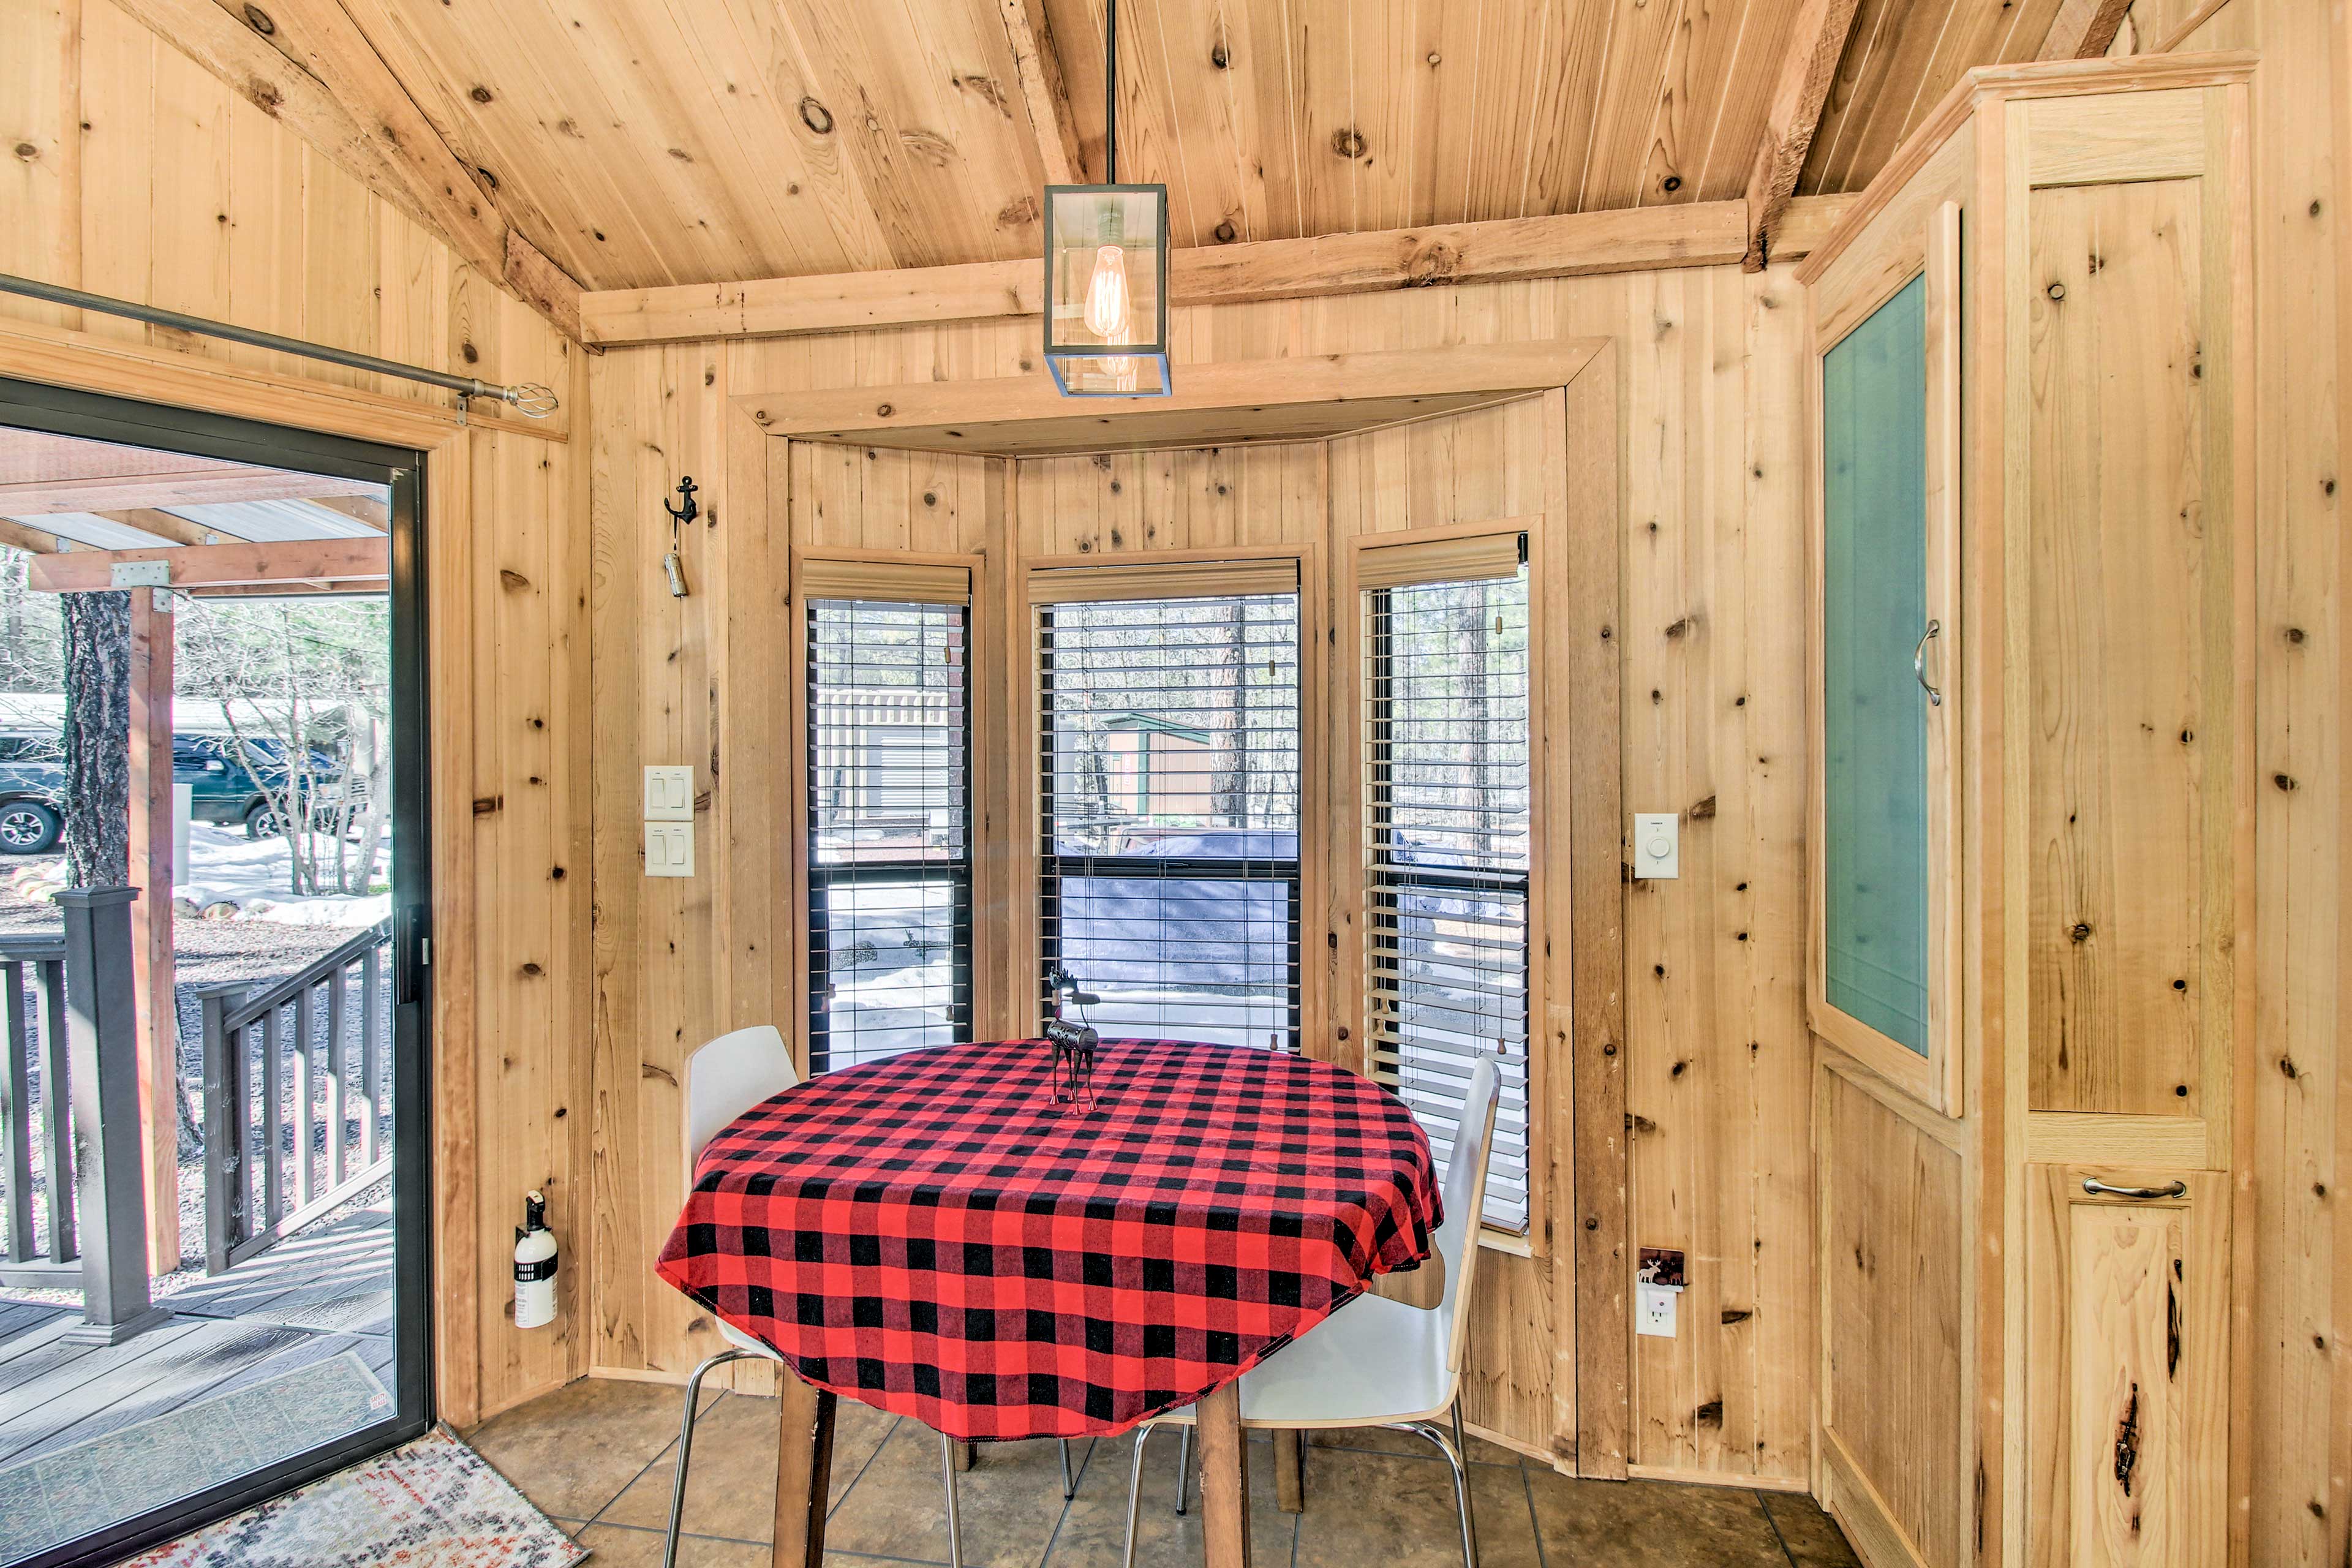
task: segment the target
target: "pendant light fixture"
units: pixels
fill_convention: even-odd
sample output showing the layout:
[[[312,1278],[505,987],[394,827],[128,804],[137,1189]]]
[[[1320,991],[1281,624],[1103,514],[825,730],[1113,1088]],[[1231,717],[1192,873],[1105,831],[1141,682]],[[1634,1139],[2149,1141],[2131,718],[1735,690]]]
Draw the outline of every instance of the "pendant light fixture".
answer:
[[[1047,364],[1065,396],[1165,396],[1171,391],[1169,363],[1167,293],[1168,226],[1166,185],[1117,184],[1117,0],[1106,0],[1105,184],[1045,185],[1044,193],[1045,286],[1045,349]]]

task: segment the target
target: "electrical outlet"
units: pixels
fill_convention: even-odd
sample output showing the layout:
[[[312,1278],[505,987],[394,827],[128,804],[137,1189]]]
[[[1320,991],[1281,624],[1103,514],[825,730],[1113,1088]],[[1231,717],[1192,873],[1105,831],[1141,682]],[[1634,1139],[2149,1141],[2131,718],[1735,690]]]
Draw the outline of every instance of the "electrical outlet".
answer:
[[[649,822],[645,824],[645,850],[646,874],[650,877],[690,878],[694,873],[693,856],[693,826],[690,821],[682,823]]]
[[[1676,1336],[1678,1290],[1671,1287],[1645,1284],[1638,1286],[1637,1332],[1642,1336],[1673,1338]]]
[[[1678,878],[1678,814],[1636,814],[1634,819],[1633,844],[1633,875],[1637,879]]]
[[[691,766],[646,765],[644,770],[644,819],[648,822],[691,822],[693,816],[693,772]]]

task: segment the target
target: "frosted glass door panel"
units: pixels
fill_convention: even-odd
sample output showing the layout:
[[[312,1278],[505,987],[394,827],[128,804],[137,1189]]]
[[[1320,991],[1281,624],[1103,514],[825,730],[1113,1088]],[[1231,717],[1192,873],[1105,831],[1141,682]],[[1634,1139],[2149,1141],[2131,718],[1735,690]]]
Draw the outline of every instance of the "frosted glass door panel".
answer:
[[[1829,1005],[1921,1057],[1928,1055],[1929,837],[1927,800],[1928,698],[1915,672],[1915,651],[1927,627],[1927,281],[1914,279],[1823,355],[1823,678],[1825,995]]]

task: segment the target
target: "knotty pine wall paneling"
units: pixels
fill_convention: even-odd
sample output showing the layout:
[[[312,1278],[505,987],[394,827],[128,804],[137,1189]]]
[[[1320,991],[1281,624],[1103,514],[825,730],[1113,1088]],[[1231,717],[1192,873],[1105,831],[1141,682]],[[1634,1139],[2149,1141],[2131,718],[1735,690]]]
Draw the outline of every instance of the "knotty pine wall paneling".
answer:
[[[586,450],[584,355],[536,316],[259,110],[105,0],[0,0],[0,142],[14,150],[0,169],[0,269],[462,374],[553,385],[564,407],[545,425],[522,423],[480,405],[428,470],[427,534],[436,785],[435,1026],[439,1413],[462,1426],[585,1371],[586,1130],[589,952]],[[299,425],[308,395],[381,395],[448,422],[449,395],[432,388],[141,324],[12,299],[0,300],[0,331],[44,346],[132,345],[171,360],[295,377],[268,405]],[[510,1228],[530,1187],[545,1188],[568,1262],[557,1325],[523,1333],[509,1325]]]
[[[1634,1471],[1799,1488],[1806,1484],[1811,1400],[1811,1094],[1800,967],[1801,774],[1800,300],[1784,268],[1748,277],[1723,268],[1179,310],[1171,321],[1175,358],[1182,363],[1583,335],[1611,337],[1623,415],[1621,461],[1623,808],[1685,812],[1682,878],[1630,886],[1625,896],[1626,1062],[1633,1243],[1685,1247],[1692,1280],[1676,1340],[1634,1340],[1631,1431],[1618,1440]],[[683,1190],[675,1081],[682,1052],[727,1026],[771,1019],[792,1031],[798,957],[737,934],[789,930],[786,902],[741,891],[722,921],[705,881],[648,882],[639,875],[637,767],[649,761],[692,762],[734,847],[782,845],[791,824],[746,795],[742,752],[789,770],[799,757],[774,705],[743,691],[746,644],[792,635],[772,552],[746,566],[747,472],[770,535],[819,525],[793,488],[825,467],[841,493],[881,480],[887,457],[722,458],[713,450],[731,394],[980,378],[1037,371],[1034,323],[1011,321],[609,353],[594,362],[596,829],[594,1368],[616,1375],[681,1378],[712,1337],[648,1273]],[[1275,449],[1023,462],[1003,477],[1021,550],[1183,540],[1221,540],[1312,504]],[[1384,447],[1376,482],[1331,472],[1331,494],[1365,483],[1439,509],[1522,480],[1442,462],[1442,433],[1406,428]],[[685,470],[719,477],[718,520],[688,551],[698,599],[661,605],[658,496]],[[1480,1309],[1482,1331],[1547,1344],[1572,1306],[1506,1283]],[[1555,1416],[1541,1376],[1496,1405],[1497,1434],[1540,1453],[1552,1451]],[[711,656],[704,592],[713,572],[731,577],[726,657]],[[1273,513],[1238,505],[1265,481],[1285,497]],[[1061,497],[1095,492],[1092,517],[1066,516]],[[711,854],[710,818],[698,812],[699,865]]]
[[[2341,1186],[2352,1166],[2352,1100],[2347,1100],[2345,886],[2352,834],[2345,767],[2347,654],[2346,457],[2352,413],[2342,394],[2352,354],[2344,218],[2352,196],[2352,20],[2344,6],[2295,0],[2137,0],[2116,52],[2251,50],[2258,56],[2252,94],[2254,334],[2247,363],[2254,384],[2255,668],[2250,672],[2255,727],[2253,1043],[2237,1108],[2254,1159],[2252,1238],[2238,1258],[2252,1268],[2251,1384],[2233,1394],[2252,1414],[2251,1559],[2254,1563],[2343,1562],[2352,1551],[2352,1347],[2343,1331],[2352,1306],[2352,1211]]]

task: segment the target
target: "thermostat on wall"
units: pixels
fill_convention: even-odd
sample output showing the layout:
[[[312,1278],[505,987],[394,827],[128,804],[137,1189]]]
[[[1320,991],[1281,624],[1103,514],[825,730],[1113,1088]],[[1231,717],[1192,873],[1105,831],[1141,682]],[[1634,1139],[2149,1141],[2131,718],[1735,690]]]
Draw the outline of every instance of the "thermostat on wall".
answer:
[[[1675,879],[1678,877],[1678,814],[1635,814],[1633,841],[1633,875],[1637,879]]]

